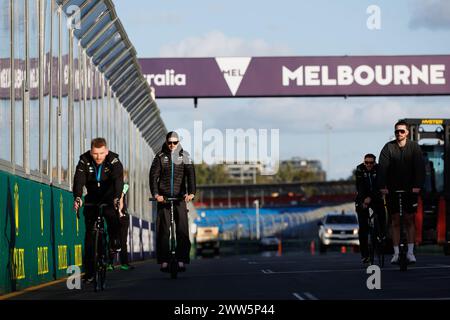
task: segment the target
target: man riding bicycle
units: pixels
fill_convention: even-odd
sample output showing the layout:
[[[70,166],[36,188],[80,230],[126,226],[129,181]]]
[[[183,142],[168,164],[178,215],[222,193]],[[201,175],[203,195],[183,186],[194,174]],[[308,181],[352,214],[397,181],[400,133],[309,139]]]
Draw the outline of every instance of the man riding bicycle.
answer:
[[[179,198],[184,198],[184,201],[178,201],[174,202],[174,216],[176,227],[176,250],[175,254],[178,262],[178,267],[179,271],[185,271],[185,264],[188,264],[190,260],[189,256],[191,244],[189,238],[188,213],[186,202],[191,201],[194,197],[196,191],[195,168],[187,152],[183,150],[179,142],[179,138],[177,133],[172,131],[166,135],[166,140],[162,147],[161,151],[157,154],[153,160],[149,176],[151,193],[157,199],[156,242],[157,263],[161,265],[161,271],[168,272],[169,270],[168,262],[170,261],[169,246],[170,230],[170,204],[164,201],[164,197]]]
[[[83,187],[86,187],[87,191],[85,198],[85,202],[91,204],[107,204],[103,212],[106,220],[111,251],[116,251],[120,247],[119,238],[119,218],[117,213],[120,208],[120,199],[123,189],[123,166],[119,159],[117,154],[108,150],[105,138],[94,138],[91,143],[91,150],[81,155],[76,169],[73,186],[74,208],[77,212],[83,205],[82,197],[83,193]],[[99,212],[96,207],[90,206],[84,210],[86,232],[85,235],[85,279],[89,282],[93,280],[94,261],[93,234],[96,222]]]
[[[369,230],[369,208],[371,208],[377,216],[378,220],[377,230],[380,237],[384,237],[385,216],[381,200],[381,195],[377,187],[377,176],[378,166],[376,162],[376,156],[372,154],[366,154],[364,157],[364,162],[357,166],[355,171],[357,195],[355,199],[355,207],[358,215],[359,229],[359,235],[361,258],[364,264],[369,262],[368,236]]]
[[[391,261],[392,264],[397,264],[399,260],[400,228],[400,209],[404,213],[404,217],[408,249],[406,258],[409,263],[415,263],[416,259],[414,255],[415,231],[415,214],[417,209],[418,197],[421,189],[424,184],[425,174],[425,169],[422,152],[419,145],[415,142],[408,139],[409,130],[409,126],[406,122],[401,120],[395,124],[395,135],[396,139],[385,144],[380,154],[378,181],[380,191],[385,196],[392,222],[392,234],[394,249],[394,254]],[[402,197],[402,208],[399,207],[399,191],[405,193]]]

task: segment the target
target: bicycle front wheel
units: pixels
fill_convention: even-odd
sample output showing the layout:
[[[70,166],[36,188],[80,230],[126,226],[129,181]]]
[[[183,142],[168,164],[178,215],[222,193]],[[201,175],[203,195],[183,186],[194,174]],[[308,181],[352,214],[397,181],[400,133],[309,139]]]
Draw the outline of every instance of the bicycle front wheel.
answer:
[[[176,279],[177,278],[178,268],[178,264],[176,260],[177,259],[172,259],[169,266],[170,270],[170,274],[172,279]]]
[[[105,239],[104,241],[103,236],[99,230],[96,230],[95,232],[94,267],[94,291],[102,290],[103,291],[105,287],[106,276],[105,247],[104,249],[105,243]]]
[[[378,242],[377,240],[377,254],[379,266],[380,268],[384,267],[385,258],[384,255],[384,243],[382,242]]]
[[[370,265],[372,265],[374,264],[375,252],[373,228],[369,230],[368,245],[369,261]]]
[[[94,291],[97,292],[99,280],[100,280],[98,276],[99,274],[99,254],[98,250],[99,246],[99,231],[95,229],[94,234],[94,254],[93,269],[94,279],[93,281]]]

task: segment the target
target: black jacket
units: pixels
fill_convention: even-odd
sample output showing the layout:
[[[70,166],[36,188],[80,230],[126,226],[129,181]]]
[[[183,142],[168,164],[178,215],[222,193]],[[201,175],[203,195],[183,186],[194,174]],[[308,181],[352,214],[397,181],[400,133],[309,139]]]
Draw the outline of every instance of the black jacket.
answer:
[[[194,166],[187,152],[183,150],[179,144],[173,154],[165,143],[164,143],[161,150],[154,158],[150,170],[149,179],[151,192],[154,197],[157,195],[178,197],[187,194],[195,194],[196,190],[196,183]]]
[[[364,162],[356,167],[356,173],[355,171],[356,181],[356,185],[357,193],[355,201],[357,203],[362,203],[365,198],[369,197],[373,200],[379,199],[380,195],[377,183],[377,178],[378,164],[375,164],[371,171],[368,171],[364,164]]]
[[[422,188],[424,184],[425,169],[422,152],[419,145],[413,141],[407,140],[406,145],[402,148],[400,148],[395,140],[385,144],[380,154],[379,161],[378,184],[380,189],[386,188],[392,191],[399,190],[410,191],[414,188]]]
[[[103,162],[100,179],[100,188],[98,185],[96,174],[97,167],[89,151],[80,156],[80,159],[77,165],[73,185],[73,194],[74,198],[83,196],[82,195],[84,185],[87,190],[87,194],[84,200],[88,203],[98,203],[102,202],[112,204],[114,199],[120,198],[123,188],[123,166],[119,159],[117,154],[110,151]]]

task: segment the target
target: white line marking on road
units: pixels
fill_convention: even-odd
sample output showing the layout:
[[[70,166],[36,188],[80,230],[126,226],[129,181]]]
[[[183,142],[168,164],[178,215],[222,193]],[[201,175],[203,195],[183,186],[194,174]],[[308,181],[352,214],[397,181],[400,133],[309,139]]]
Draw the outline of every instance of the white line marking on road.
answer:
[[[270,273],[274,275],[281,274],[297,274],[320,273],[329,273],[350,272],[354,272],[365,273],[365,269],[361,268],[354,268],[352,269],[337,269],[315,270],[308,270],[286,271],[273,271]],[[239,272],[221,273],[217,273],[199,274],[191,275],[191,278],[217,277],[238,276],[243,276],[254,275],[254,271],[252,272]],[[446,269],[450,268],[450,267],[409,267],[408,270],[425,269]],[[399,270],[398,267],[394,267],[386,268],[382,268],[382,272],[396,272]],[[268,272],[261,271],[263,274]]]
[[[311,300],[318,300],[318,298],[313,295],[312,294],[308,292],[304,292],[304,295]]]
[[[436,298],[403,298],[385,299],[388,300],[450,300],[450,297],[440,297]]]
[[[266,274],[274,273],[272,270],[268,269],[262,269],[261,271]]]
[[[431,277],[424,277],[421,279],[426,280],[435,280],[446,279],[450,279],[450,276],[435,276]]]
[[[297,261],[281,261],[277,262],[277,264],[299,264],[299,262]],[[267,264],[271,262],[269,261],[265,261],[259,262],[255,261],[251,261],[247,263],[252,264]]]
[[[442,264],[431,264],[427,266],[434,267],[439,267],[446,268],[450,267],[450,265]]]
[[[332,273],[339,272],[359,272],[363,270],[360,268],[355,268],[353,269],[336,269],[314,270],[308,270],[286,271],[281,271],[273,272],[273,271],[270,273],[277,274],[290,274],[311,273],[329,273],[334,272]],[[431,269],[443,269],[450,268],[450,266],[443,265],[441,266],[435,266],[429,267],[431,266],[423,267],[409,267],[408,269],[412,270]],[[383,268],[382,271],[398,271],[398,267],[392,267],[390,268]]]
[[[294,296],[299,300],[306,300],[302,297],[297,293],[293,293]]]

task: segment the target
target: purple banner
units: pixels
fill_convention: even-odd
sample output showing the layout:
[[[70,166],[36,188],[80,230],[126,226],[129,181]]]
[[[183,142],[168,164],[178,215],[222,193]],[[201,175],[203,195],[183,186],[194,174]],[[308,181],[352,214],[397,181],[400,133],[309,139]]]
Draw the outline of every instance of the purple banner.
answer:
[[[62,73],[60,74],[58,58],[54,57],[50,60],[50,56],[48,52],[45,56],[43,73],[44,77],[44,96],[48,96],[50,89],[50,81],[52,85],[52,95],[55,99],[59,97],[59,80],[61,77],[62,97],[67,97],[69,90],[69,78],[71,75],[69,71],[69,55],[62,56]],[[0,99],[10,99],[11,75],[10,59],[5,58],[0,60]],[[39,60],[32,57],[29,61],[29,80],[30,100],[39,99]],[[15,99],[18,101],[22,99],[23,84],[25,77],[25,60],[16,59],[14,62],[14,72],[15,80],[14,87]],[[94,70],[89,68],[86,76],[87,92],[87,100],[91,100],[91,87],[92,89],[92,99],[98,99],[102,98],[100,83],[101,80],[94,76]],[[85,80],[79,69],[80,60],[74,58],[74,81],[73,85],[74,95],[74,101],[78,101],[83,97],[81,85]],[[52,63],[52,72],[50,76],[50,63]],[[106,96],[106,90],[104,90],[104,96]]]
[[[432,55],[428,56],[353,56],[331,57],[262,57],[178,58],[149,58],[139,59],[143,73],[150,86],[154,88],[156,98],[227,97],[336,96],[408,95],[450,95],[450,55]]]

